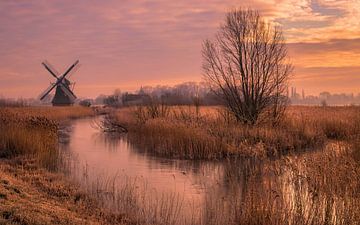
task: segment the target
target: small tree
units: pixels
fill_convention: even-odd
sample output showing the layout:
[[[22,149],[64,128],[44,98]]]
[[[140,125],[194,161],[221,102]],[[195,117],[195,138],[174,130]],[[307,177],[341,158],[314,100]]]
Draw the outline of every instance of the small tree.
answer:
[[[287,82],[292,70],[292,66],[287,57],[287,51],[283,35],[281,29],[273,26],[262,19],[257,11],[253,10],[246,10],[238,9],[227,13],[225,22],[216,35],[214,40],[205,40],[203,46],[203,68],[204,76],[213,91],[224,100],[226,105],[238,121],[248,124],[254,124],[261,120],[270,118],[276,121],[281,117],[287,104],[286,90],[287,86]]]

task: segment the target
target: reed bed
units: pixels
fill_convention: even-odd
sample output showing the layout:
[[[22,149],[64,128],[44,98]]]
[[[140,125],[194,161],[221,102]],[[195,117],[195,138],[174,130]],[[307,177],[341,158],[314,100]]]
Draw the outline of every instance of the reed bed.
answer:
[[[353,150],[350,146],[339,143],[332,143],[322,150],[295,157],[286,157],[276,161],[262,161],[257,163],[246,161],[225,164],[225,174],[224,178],[226,183],[225,189],[216,187],[206,196],[204,224],[360,224],[360,197],[358,190],[360,183],[360,167],[351,155]]]
[[[92,109],[84,107],[33,107],[7,108],[0,108],[0,158],[10,158],[18,156],[34,157],[38,163],[48,169],[56,169],[59,160],[60,160],[58,151],[57,149],[58,139],[57,131],[59,122],[68,119],[77,118],[87,116],[94,115]]]
[[[0,107],[0,118],[3,120],[9,120],[13,118],[17,120],[26,119],[33,117],[44,117],[50,120],[53,120],[58,122],[63,120],[80,118],[88,116],[92,116],[96,114],[93,109],[89,107],[74,106],[70,107],[58,107],[42,106],[37,107]]]
[[[139,144],[141,148],[161,156],[188,159],[221,159],[230,156],[253,156],[263,158],[272,157],[301,152],[323,146],[329,140],[351,140],[360,135],[360,107],[307,107],[295,106],[288,109],[284,118],[279,124],[264,124],[253,126],[249,126],[237,123],[233,117],[227,111],[220,107],[167,106],[166,110],[159,105],[158,113],[154,113],[155,109],[146,107],[136,107],[120,109],[116,114],[111,116],[111,124],[117,124],[129,131],[128,137],[134,142]]]

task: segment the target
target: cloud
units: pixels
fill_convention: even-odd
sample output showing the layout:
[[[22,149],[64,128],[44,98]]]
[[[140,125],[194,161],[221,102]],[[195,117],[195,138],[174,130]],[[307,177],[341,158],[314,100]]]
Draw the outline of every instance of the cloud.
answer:
[[[360,86],[360,66],[351,66],[347,67],[306,67],[308,68],[301,67],[297,67],[295,70],[296,74],[292,80],[292,85],[305,90],[307,94],[317,94],[323,91],[329,91],[339,93],[359,93],[358,88],[356,88]]]
[[[177,1],[159,0],[155,1],[139,0],[135,1],[127,0],[119,1],[113,0],[95,1],[81,0],[77,1],[63,0],[46,1],[42,0],[32,1],[0,1],[0,48],[2,52],[0,56],[0,80],[6,80],[2,86],[20,86],[24,83],[34,85],[34,89],[27,89],[29,96],[37,96],[51,79],[41,66],[41,61],[47,59],[59,70],[63,70],[77,58],[83,65],[73,78],[78,81],[80,94],[85,96],[88,90],[80,85],[101,85],[105,87],[117,84],[127,89],[129,85],[137,86],[151,82],[168,80],[201,79],[201,41],[213,35],[223,20],[225,12],[238,6],[258,9],[268,20],[283,26],[284,32],[289,44],[289,50],[298,68],[323,67],[347,67],[355,69],[359,65],[360,19],[360,4],[358,0],[224,0],[189,0]],[[23,79],[8,81],[8,72],[25,75]],[[306,72],[300,69],[296,76]],[[315,76],[316,72],[308,74]]]
[[[328,52],[334,52],[332,51],[339,52],[347,52],[360,53],[360,38],[355,38],[351,39],[332,39],[320,42],[306,42],[288,43],[289,48],[293,51],[302,54],[310,54]]]
[[[333,39],[325,41],[319,42],[309,42],[289,43],[288,46],[289,52],[294,61],[295,66],[308,67],[341,67],[360,66],[360,38],[356,38],[352,39]]]

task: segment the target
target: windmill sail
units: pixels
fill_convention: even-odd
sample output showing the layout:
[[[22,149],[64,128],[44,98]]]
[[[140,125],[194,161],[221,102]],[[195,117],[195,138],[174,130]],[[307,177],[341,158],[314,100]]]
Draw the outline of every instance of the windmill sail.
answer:
[[[56,82],[51,84],[40,96],[40,100],[42,100],[56,87],[55,95],[52,101],[53,106],[60,105],[72,105],[77,97],[75,95],[71,89],[70,88],[71,82],[65,77],[70,75],[70,72],[73,72],[73,69],[78,65],[79,61],[78,59],[77,61],[68,68],[62,76],[59,76],[59,73],[47,62],[43,62],[42,64],[45,68],[52,76],[56,78]]]
[[[56,78],[58,79],[59,73],[46,61],[41,64],[50,72],[51,76],[52,75]]]
[[[56,84],[51,84],[40,96],[40,100],[46,99],[45,98],[56,86]]]

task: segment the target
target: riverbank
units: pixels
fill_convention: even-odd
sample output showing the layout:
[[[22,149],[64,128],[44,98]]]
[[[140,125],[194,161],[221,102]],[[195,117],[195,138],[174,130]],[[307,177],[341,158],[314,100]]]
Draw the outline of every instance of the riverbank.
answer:
[[[129,224],[125,217],[118,214],[112,214],[108,211],[104,210],[98,203],[96,199],[91,197],[77,185],[70,181],[60,173],[50,172],[38,166],[35,160],[19,157],[6,160],[0,160],[0,224],[27,224],[31,225],[58,224]]]
[[[0,224],[112,224],[116,223],[121,224],[127,221],[123,216],[112,214],[101,207],[96,200],[64,176],[59,170],[58,166],[61,160],[58,150],[57,129],[59,123],[71,119],[95,115],[92,109],[83,107],[26,107],[22,108],[0,108]]]

